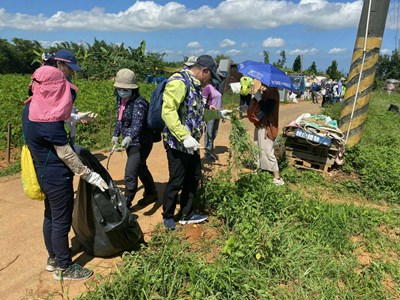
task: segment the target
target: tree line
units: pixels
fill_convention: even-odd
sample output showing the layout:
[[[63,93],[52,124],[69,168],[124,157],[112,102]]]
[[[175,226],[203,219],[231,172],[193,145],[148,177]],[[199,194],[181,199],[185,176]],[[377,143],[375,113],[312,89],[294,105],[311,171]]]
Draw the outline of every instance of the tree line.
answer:
[[[77,57],[78,63],[85,71],[76,75],[88,79],[107,79],[112,78],[117,71],[122,68],[130,68],[135,70],[139,79],[144,80],[149,73],[155,77],[168,75],[163,71],[163,67],[180,67],[186,58],[185,56],[181,62],[166,62],[164,59],[165,53],[149,52],[146,51],[146,42],[143,41],[135,48],[121,44],[108,43],[103,40],[94,39],[92,44],[87,43],[63,42],[58,43],[46,49],[36,40],[27,40],[14,37],[10,43],[7,39],[0,39],[0,74],[8,74],[12,73],[21,74],[32,74],[40,65],[41,54],[46,51],[54,53],[61,49],[66,49],[72,52]],[[306,69],[302,64],[302,59],[300,55],[295,58],[292,68],[286,67],[286,51],[282,50],[277,61],[271,63],[275,66],[289,73],[301,73],[309,75],[323,75],[333,79],[338,79],[345,76],[338,68],[337,60],[333,60],[330,66],[324,71],[318,70],[315,61]],[[390,55],[386,54],[380,56],[377,67],[376,78],[377,81],[383,81],[389,78],[400,79],[400,53],[396,50]],[[264,63],[270,63],[269,51],[263,51]],[[216,55],[217,62],[221,59],[230,57],[223,55]]]
[[[164,75],[161,67],[168,65],[163,59],[165,54],[150,52],[146,52],[146,42],[143,40],[137,48],[130,47],[126,47],[123,43],[118,45],[95,39],[93,43],[60,42],[46,49],[37,41],[14,38],[11,43],[4,39],[0,39],[0,74],[8,74],[12,73],[21,74],[31,74],[40,66],[41,56],[44,51],[55,53],[59,50],[66,49],[70,51],[76,56],[78,63],[85,71],[76,74],[76,76],[89,79],[108,79],[113,77],[120,68],[129,68],[134,70],[138,78],[142,80],[149,74],[156,76]]]

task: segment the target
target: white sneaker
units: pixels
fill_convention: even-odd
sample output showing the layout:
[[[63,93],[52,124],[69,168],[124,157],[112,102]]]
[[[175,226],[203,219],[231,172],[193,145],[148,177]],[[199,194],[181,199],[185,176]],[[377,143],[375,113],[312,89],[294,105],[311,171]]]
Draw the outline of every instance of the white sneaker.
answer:
[[[274,184],[278,186],[284,185],[285,183],[283,179],[281,178],[274,178],[273,180],[273,184]]]

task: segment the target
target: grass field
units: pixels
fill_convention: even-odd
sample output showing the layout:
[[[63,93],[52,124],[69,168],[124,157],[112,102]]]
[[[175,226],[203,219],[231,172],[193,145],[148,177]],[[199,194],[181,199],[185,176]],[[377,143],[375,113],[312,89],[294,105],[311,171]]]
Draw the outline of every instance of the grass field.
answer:
[[[356,147],[346,150],[346,165],[332,177],[324,177],[319,173],[295,170],[283,167],[282,174],[288,184],[282,187],[272,186],[270,174],[243,174],[239,165],[245,163],[243,153],[251,154],[252,149],[246,149],[246,137],[238,119],[232,121],[235,146],[230,147],[232,168],[211,178],[206,177],[196,199],[211,215],[210,221],[202,226],[203,235],[194,242],[186,240],[183,229],[168,233],[161,228],[153,235],[151,241],[139,251],[124,254],[122,263],[112,275],[96,278],[82,299],[400,299],[400,293],[400,209],[400,135],[398,131],[400,116],[387,111],[389,104],[400,104],[400,95],[389,95],[376,91],[371,98],[363,139]],[[102,115],[94,127],[78,127],[80,143],[93,149],[108,146],[114,103],[112,82],[78,82],[80,88],[77,105],[82,111],[92,110]],[[19,120],[29,76],[0,76],[0,116],[2,129],[8,121],[14,123],[13,142],[16,147],[20,145]],[[325,113],[337,119],[341,109],[339,105],[326,108]],[[233,95],[227,95],[223,102],[228,108],[236,103]],[[153,87],[143,85],[143,95],[148,96]],[[2,130],[0,147],[4,148],[4,134]]]

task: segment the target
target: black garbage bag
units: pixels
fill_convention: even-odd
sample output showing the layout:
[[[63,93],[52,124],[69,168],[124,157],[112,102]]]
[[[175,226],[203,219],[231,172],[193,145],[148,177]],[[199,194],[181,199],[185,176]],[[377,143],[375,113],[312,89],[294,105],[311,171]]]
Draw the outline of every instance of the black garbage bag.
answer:
[[[400,110],[398,106],[393,104],[390,104],[389,109],[388,107],[388,111],[390,111],[397,114],[400,114]]]
[[[84,251],[94,256],[105,257],[113,256],[125,251],[136,249],[144,241],[143,234],[137,221],[126,206],[126,199],[120,190],[115,184],[107,171],[100,163],[97,158],[86,149],[81,146],[78,152],[82,162],[92,170],[100,174],[103,179],[109,184],[109,189],[104,192],[82,179],[80,180],[74,206],[72,227],[79,242],[83,245]]]

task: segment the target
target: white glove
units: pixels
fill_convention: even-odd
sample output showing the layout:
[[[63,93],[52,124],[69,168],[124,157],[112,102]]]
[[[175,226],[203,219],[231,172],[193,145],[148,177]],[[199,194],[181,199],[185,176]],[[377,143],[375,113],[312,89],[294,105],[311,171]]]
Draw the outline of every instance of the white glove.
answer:
[[[71,113],[70,117],[65,121],[71,125],[75,125],[80,119],[78,115],[79,114],[73,113]]]
[[[107,189],[109,188],[107,184],[98,173],[91,171],[88,175],[84,176],[81,177],[89,183],[97,187],[103,192]]]
[[[258,90],[257,91],[254,95],[253,97],[257,100],[258,103],[262,98],[261,93],[261,92],[262,91]]]
[[[133,140],[129,137],[125,137],[122,142],[121,145],[121,147],[125,148],[125,149],[129,147],[132,141]]]
[[[201,145],[190,135],[189,135],[185,137],[183,141],[184,147],[189,150],[197,151],[200,146],[201,148]]]
[[[111,140],[111,141],[112,146],[116,146],[114,145],[118,144],[118,137],[117,136],[113,136]]]
[[[98,115],[90,111],[87,112],[78,112],[77,115],[80,121],[84,123],[91,121],[93,121],[97,116]]]
[[[222,110],[218,111],[218,117],[224,119],[230,119],[230,115],[232,112],[232,110]]]

